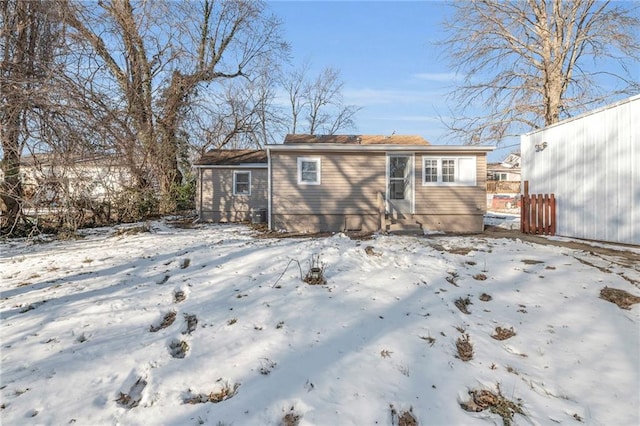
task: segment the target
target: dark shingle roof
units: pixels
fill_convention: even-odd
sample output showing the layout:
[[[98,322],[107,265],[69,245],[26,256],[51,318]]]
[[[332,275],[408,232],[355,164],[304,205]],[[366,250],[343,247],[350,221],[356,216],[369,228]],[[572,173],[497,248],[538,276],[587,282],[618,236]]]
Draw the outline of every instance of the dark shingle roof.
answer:
[[[379,135],[320,135],[298,134],[289,134],[285,137],[284,144],[309,144],[316,143],[339,144],[368,145],[386,144],[401,145],[430,145],[422,136],[414,135],[393,135],[389,136]]]
[[[206,153],[198,160],[193,165],[236,165],[254,163],[267,163],[267,155],[266,151],[262,150],[236,149],[221,149],[217,150],[212,150]]]

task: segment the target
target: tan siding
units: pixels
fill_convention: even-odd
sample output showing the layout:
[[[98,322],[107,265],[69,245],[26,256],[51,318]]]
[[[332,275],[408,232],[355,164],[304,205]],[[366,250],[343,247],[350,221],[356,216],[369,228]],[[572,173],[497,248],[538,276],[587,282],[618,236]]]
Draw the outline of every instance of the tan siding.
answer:
[[[486,211],[486,156],[482,154],[476,156],[476,186],[472,187],[466,186],[423,186],[422,181],[422,153],[416,155],[415,183],[416,181],[415,202],[415,214],[473,215],[484,214]]]
[[[379,221],[376,193],[386,191],[386,152],[357,153],[287,152],[272,152],[272,184],[273,188],[272,223],[274,229],[285,229],[291,231],[336,231],[343,230],[353,223],[362,223],[362,230],[377,230]],[[423,223],[425,229],[441,230],[452,232],[481,232],[483,227],[483,215],[486,210],[486,154],[478,154],[476,158],[476,187],[456,186],[422,186],[422,152],[416,152],[414,172],[415,202],[415,219]],[[321,185],[298,185],[297,180],[297,157],[321,157]],[[452,156],[451,152],[442,155]],[[440,155],[432,152],[428,155]]]
[[[354,154],[348,153],[337,153],[327,154],[307,152],[303,154],[298,153],[274,152],[272,156],[273,214],[370,214],[377,213],[376,193],[385,190],[385,153]],[[321,185],[298,185],[297,180],[297,157],[321,157]]]
[[[241,221],[250,219],[250,213],[252,209],[267,208],[267,169],[261,168],[223,169],[207,168],[202,170],[202,180],[201,187],[202,201],[200,211],[201,220],[216,221]],[[233,195],[233,171],[251,171],[251,195]]]

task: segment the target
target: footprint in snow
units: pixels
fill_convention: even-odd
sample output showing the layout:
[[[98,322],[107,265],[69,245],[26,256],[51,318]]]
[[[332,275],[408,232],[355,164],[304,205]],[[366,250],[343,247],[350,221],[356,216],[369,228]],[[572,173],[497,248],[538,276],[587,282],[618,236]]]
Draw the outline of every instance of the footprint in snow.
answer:
[[[142,393],[147,384],[147,380],[143,377],[139,377],[135,383],[133,384],[128,393],[119,392],[119,397],[115,400],[119,405],[125,408],[130,409],[138,406],[142,398]]]
[[[186,354],[190,348],[187,342],[177,339],[173,339],[169,345],[169,352],[173,358],[185,358]]]
[[[185,300],[186,300],[186,295],[185,291],[181,290],[175,290],[173,295],[174,297],[174,303],[179,303]]]
[[[183,334],[190,334],[195,330],[197,326],[198,320],[196,315],[184,314],[184,317],[187,324],[187,326],[186,330],[181,333]]]

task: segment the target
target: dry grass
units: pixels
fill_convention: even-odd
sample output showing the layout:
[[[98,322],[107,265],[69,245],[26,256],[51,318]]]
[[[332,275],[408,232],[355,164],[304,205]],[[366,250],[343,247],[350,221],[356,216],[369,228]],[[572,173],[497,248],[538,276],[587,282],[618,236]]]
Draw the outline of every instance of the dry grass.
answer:
[[[127,394],[120,392],[118,397],[116,401],[119,405],[125,408],[130,409],[138,406],[142,398],[142,392],[146,386],[147,382],[145,378],[139,377]]]
[[[232,386],[228,383],[224,383],[218,391],[215,391],[208,394],[199,394],[186,398],[184,401],[185,404],[194,404],[211,402],[212,403],[218,403],[228,399],[235,396],[240,385],[237,383]]]
[[[608,301],[617,305],[619,308],[629,310],[633,304],[640,303],[640,297],[631,294],[624,290],[607,287],[604,287],[600,293],[600,298]]]
[[[483,281],[487,279],[487,276],[484,274],[480,273],[473,276],[473,278],[477,280]]]
[[[470,314],[470,311],[468,310],[468,306],[472,304],[472,303],[468,297],[466,298],[460,298],[456,299],[454,303],[457,308],[462,312],[468,315]]]
[[[418,426],[418,422],[412,411],[412,406],[408,411],[406,410],[399,413],[391,403],[390,407],[392,420],[392,426]]]
[[[497,414],[502,417],[504,426],[511,426],[514,414],[518,414],[525,415],[521,407],[521,403],[515,403],[505,398],[501,393],[499,385],[497,385],[497,393],[485,389],[468,391],[471,398],[469,401],[459,404],[464,410],[472,412],[480,412],[488,409],[492,413]]]
[[[509,328],[510,329],[499,327],[499,326],[495,328],[495,334],[491,335],[491,337],[497,340],[505,340],[510,338],[516,335],[515,331],[514,331],[513,327]]]
[[[292,406],[289,411],[289,412],[284,415],[280,424],[280,426],[296,426],[298,425],[300,421],[302,416],[299,414],[295,412],[295,408]]]
[[[484,302],[487,302],[492,300],[492,296],[486,293],[482,293],[479,297],[479,301],[480,300]]]
[[[150,328],[150,332],[156,332],[160,330],[168,327],[173,324],[176,318],[176,311],[171,311],[164,315],[162,322],[157,326],[151,325]]]
[[[457,356],[460,359],[465,362],[473,359],[473,346],[469,339],[469,334],[465,334],[458,338],[456,342]]]

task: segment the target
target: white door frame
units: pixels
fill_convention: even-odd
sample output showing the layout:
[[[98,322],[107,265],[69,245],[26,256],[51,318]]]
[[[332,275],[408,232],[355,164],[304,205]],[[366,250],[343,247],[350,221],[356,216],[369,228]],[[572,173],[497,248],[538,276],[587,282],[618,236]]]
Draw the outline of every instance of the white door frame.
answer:
[[[386,171],[385,175],[386,187],[385,193],[386,207],[386,212],[391,214],[391,208],[394,207],[401,213],[408,214],[413,214],[415,206],[415,157],[414,153],[397,153],[387,153],[386,158]],[[391,180],[390,171],[390,157],[407,157],[408,159],[405,171],[405,199],[398,203],[394,203],[390,198],[390,184]]]

